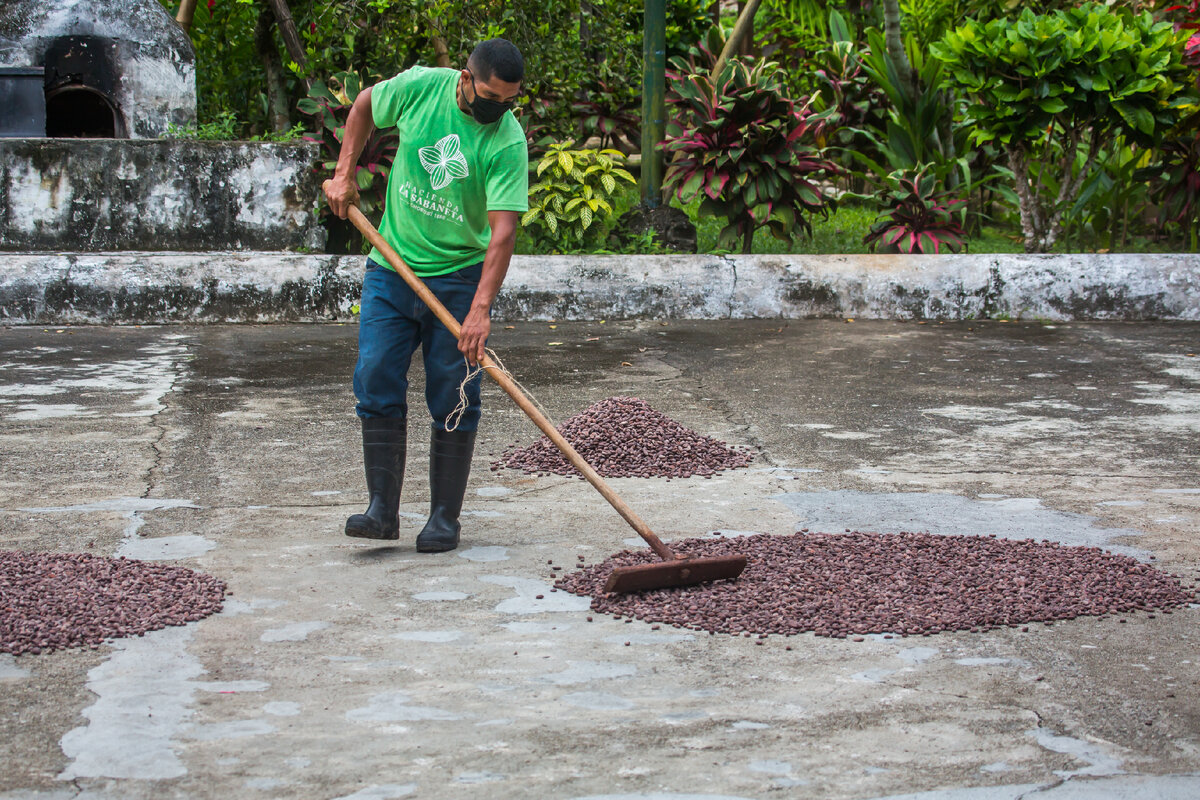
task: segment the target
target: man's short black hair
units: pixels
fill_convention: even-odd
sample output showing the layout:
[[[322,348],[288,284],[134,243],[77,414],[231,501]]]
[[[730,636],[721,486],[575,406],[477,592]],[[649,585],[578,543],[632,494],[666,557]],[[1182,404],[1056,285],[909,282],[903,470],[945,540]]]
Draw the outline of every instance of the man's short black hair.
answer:
[[[469,58],[468,63],[476,78],[484,82],[490,81],[494,75],[507,83],[519,83],[523,81],[525,73],[524,60],[518,48],[509,41],[501,38],[495,38],[478,43]]]

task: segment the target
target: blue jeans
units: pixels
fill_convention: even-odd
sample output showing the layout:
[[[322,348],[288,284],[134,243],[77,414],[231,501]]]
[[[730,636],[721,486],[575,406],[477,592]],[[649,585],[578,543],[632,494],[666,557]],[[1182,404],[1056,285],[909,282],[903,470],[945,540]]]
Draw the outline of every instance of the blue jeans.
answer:
[[[357,415],[362,418],[407,417],[408,371],[412,356],[419,345],[422,349],[426,382],[426,401],[435,429],[445,430],[448,419],[459,402],[459,388],[470,369],[463,354],[457,349],[457,340],[397,273],[368,259],[360,304],[359,353],[353,380]],[[422,279],[426,285],[460,323],[469,311],[482,273],[482,263],[445,275]],[[477,431],[481,408],[480,391],[482,375],[478,374],[465,387],[469,405],[456,430]]]

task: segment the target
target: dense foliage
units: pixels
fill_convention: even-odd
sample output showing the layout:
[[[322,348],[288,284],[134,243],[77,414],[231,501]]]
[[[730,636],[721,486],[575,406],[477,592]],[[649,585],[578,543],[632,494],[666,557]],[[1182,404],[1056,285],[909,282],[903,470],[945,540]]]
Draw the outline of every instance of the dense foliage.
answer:
[[[1074,202],[1104,148],[1117,138],[1141,148],[1154,147],[1176,123],[1180,109],[1195,100],[1189,67],[1182,63],[1184,34],[1147,13],[1139,14],[1092,3],[1042,16],[1026,9],[1014,25],[1002,19],[984,23],[972,20],[933,45],[930,51],[949,69],[948,84],[970,99],[966,114],[974,144],[996,142],[1006,153],[1018,196],[1026,251],[1046,252],[1056,243],[1069,205]]]
[[[268,0],[200,0],[190,31],[196,51],[200,122],[204,123],[224,113],[235,114],[244,136],[270,128],[266,48],[284,63],[291,124],[302,121],[294,109],[312,81],[350,70],[371,80],[389,77],[415,64],[462,66],[477,41],[501,36],[515,42],[526,58],[530,96],[555,99],[559,134],[569,134],[573,129],[571,102],[600,93],[640,104],[640,82],[629,77],[641,75],[641,6],[615,0],[556,0],[552,11],[540,0],[486,0],[468,5],[437,0],[291,0],[288,5],[304,47],[303,64],[291,57],[276,26],[265,43],[255,41],[260,18],[275,24]],[[682,52],[700,37],[711,20],[702,0],[673,1],[667,27],[669,52]],[[180,0],[160,0],[174,16]]]
[[[326,173],[332,173],[336,167],[350,109],[363,87],[359,76],[351,72],[344,72],[333,75],[329,84],[323,81],[315,81],[307,97],[297,104],[302,113],[312,116],[318,135],[304,137],[320,144],[323,160],[319,168]],[[355,178],[360,194],[359,206],[364,213],[370,215],[383,207],[386,194],[386,182],[398,148],[398,136],[394,129],[375,129],[368,138],[356,168]]]
[[[1029,250],[1200,246],[1200,104],[1195,87],[1200,60],[1200,0],[1113,0],[1080,6],[1077,0],[1048,0],[1035,6],[1011,0],[792,0],[761,4],[749,41],[721,75],[713,77],[711,27],[719,22],[718,39],[732,31],[736,7],[703,0],[668,3],[667,48],[672,67],[669,138],[659,146],[669,163],[665,188],[700,226],[702,247],[776,252],[808,246],[806,236],[839,201],[835,215],[874,244],[921,251],[1005,245],[1007,235]],[[521,47],[528,64],[527,94],[518,103],[535,168],[547,154],[619,149],[636,175],[641,149],[642,4],[617,0],[490,0],[467,6],[436,0],[286,0],[288,21],[274,18],[280,0],[200,0],[190,32],[197,54],[199,124],[175,136],[285,139],[300,134],[321,143],[325,164],[334,160],[350,87],[370,84],[415,64],[459,66],[478,39],[502,35]],[[543,252],[602,246],[614,220],[584,204],[594,219],[575,237],[583,215],[551,232],[543,214],[532,218],[520,241]],[[394,145],[381,138],[359,164],[365,203],[378,202]],[[622,178],[603,202],[620,212],[639,200],[631,181]],[[542,211],[556,204],[545,184],[531,198]],[[581,183],[564,195],[568,202],[582,196]],[[173,15],[180,0],[160,0]]]
[[[663,188],[674,191],[681,202],[701,194],[700,213],[723,217],[727,223],[718,237],[722,247],[750,252],[754,230],[765,226],[776,238],[790,243],[797,230],[810,231],[809,214],[826,214],[833,198],[827,197],[816,181],[836,171],[835,165],[819,156],[812,144],[823,121],[788,97],[781,67],[775,62],[733,58],[714,79],[707,64],[718,40],[710,48],[699,48],[690,59],[675,58],[669,77],[668,101],[675,119],[668,125],[664,149],[670,161]]]

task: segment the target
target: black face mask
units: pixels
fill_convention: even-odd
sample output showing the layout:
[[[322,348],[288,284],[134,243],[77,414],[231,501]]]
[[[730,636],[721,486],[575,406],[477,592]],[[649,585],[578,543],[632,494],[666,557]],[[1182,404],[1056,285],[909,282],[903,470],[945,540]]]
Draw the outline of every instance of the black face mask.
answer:
[[[472,87],[475,92],[475,99],[468,102],[473,118],[481,124],[491,124],[500,119],[505,113],[514,107],[514,102],[499,102],[480,96],[475,86],[475,76],[468,70],[472,79]]]

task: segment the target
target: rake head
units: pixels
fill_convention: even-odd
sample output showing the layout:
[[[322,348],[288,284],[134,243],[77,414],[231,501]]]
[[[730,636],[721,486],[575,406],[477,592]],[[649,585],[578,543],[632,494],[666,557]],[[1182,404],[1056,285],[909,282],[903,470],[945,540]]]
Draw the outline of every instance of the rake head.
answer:
[[[688,586],[722,579],[731,580],[736,579],[746,567],[747,561],[745,556],[737,555],[706,558],[678,558],[654,563],[615,568],[605,584],[604,591],[610,593],[625,593]]]

